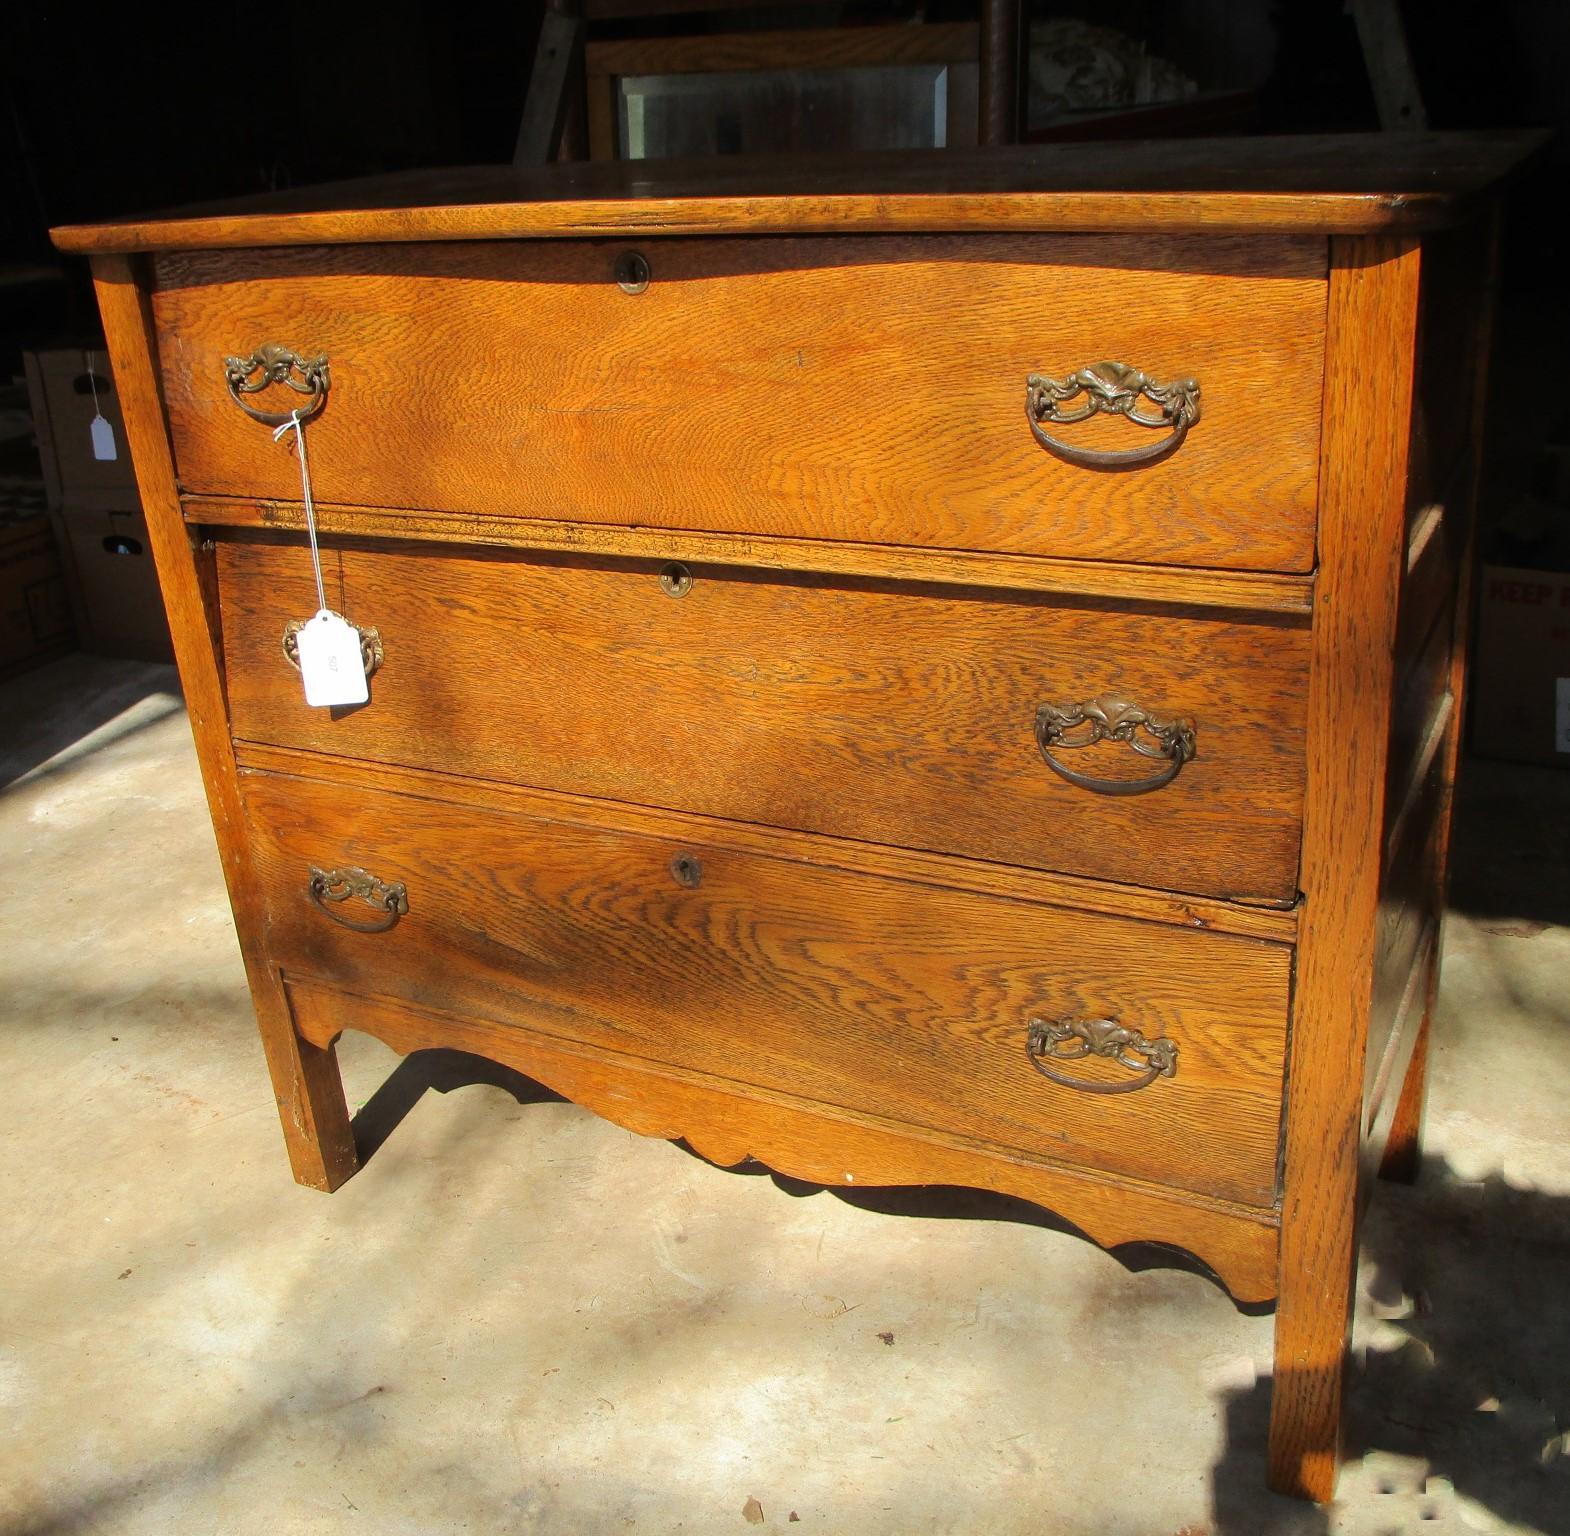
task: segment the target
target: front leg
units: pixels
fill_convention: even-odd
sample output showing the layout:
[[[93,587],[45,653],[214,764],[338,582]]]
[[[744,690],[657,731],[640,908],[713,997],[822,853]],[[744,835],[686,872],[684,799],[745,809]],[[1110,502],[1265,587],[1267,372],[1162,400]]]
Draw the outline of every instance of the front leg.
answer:
[[[318,1046],[302,1038],[295,1028],[284,989],[274,977],[266,987],[253,987],[257,1018],[294,1179],[303,1185],[331,1193],[356,1172],[359,1162],[334,1045]]]

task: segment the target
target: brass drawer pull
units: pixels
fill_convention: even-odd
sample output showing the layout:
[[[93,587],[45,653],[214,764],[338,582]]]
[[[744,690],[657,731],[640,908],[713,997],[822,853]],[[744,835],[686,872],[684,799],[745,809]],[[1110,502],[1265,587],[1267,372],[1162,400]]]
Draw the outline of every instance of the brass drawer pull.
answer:
[[[408,910],[406,887],[402,882],[385,882],[359,866],[325,871],[312,866],[308,886],[311,897],[325,914],[344,927],[363,933],[383,932],[393,927]],[[373,921],[357,921],[335,909],[335,905],[356,896],[383,916]]]
[[[384,661],[384,651],[378,628],[352,625],[360,637],[360,647],[366,678],[369,679]],[[282,637],[282,652],[291,665],[299,670],[298,635],[310,620],[286,620]]]
[[[1185,764],[1196,756],[1196,733],[1193,721],[1183,716],[1162,717],[1119,698],[1106,696],[1070,705],[1041,704],[1034,724],[1038,745],[1048,765],[1067,782],[1093,792],[1111,795],[1135,795],[1157,790],[1172,782]],[[1078,750],[1102,741],[1121,742],[1143,757],[1166,761],[1167,767],[1148,778],[1130,780],[1097,778],[1071,769],[1054,756],[1054,750]],[[1069,734],[1085,727],[1079,736]]]
[[[226,357],[224,361],[225,376],[231,398],[251,418],[269,427],[278,428],[292,422],[293,412],[264,412],[247,403],[241,396],[258,393],[272,384],[282,384],[297,393],[309,397],[310,403],[299,411],[301,420],[307,420],[319,412],[324,404],[330,384],[328,360],[326,354],[308,359],[284,347],[274,344],[264,344],[248,357]]]
[[[1159,1077],[1176,1076],[1178,1046],[1165,1036],[1149,1040],[1137,1030],[1106,1019],[1047,1021],[1033,1017],[1028,1025],[1027,1056],[1035,1070],[1059,1085],[1099,1095],[1129,1093],[1147,1087]],[[1098,1082],[1063,1074],[1045,1063],[1051,1061],[1077,1061],[1093,1056],[1110,1059],[1140,1076],[1123,1081]]]
[[[1080,369],[1061,380],[1034,373],[1027,378],[1027,417],[1033,434],[1040,445],[1068,462],[1088,468],[1126,468],[1155,462],[1176,450],[1200,416],[1200,387],[1196,379],[1184,378],[1162,385],[1128,364],[1106,361]],[[1100,413],[1122,416],[1139,426],[1170,429],[1168,436],[1148,446],[1118,450],[1101,450],[1074,446],[1048,434],[1042,424],[1073,425]],[[1136,409],[1142,395],[1160,408],[1158,415],[1144,414]],[[1064,406],[1083,396],[1083,403],[1064,410]]]

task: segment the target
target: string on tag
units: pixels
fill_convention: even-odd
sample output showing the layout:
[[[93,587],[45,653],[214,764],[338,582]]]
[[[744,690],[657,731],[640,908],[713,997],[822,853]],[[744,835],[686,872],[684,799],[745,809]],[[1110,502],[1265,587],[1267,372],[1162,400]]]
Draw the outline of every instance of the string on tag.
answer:
[[[94,410],[94,418],[101,417],[102,414],[96,391],[96,381],[93,364],[93,354],[90,350],[84,352],[85,369],[90,387]]]
[[[294,431],[302,479],[302,492],[306,526],[318,600],[318,612],[327,612],[327,606],[320,557],[303,422],[298,408],[291,413],[291,418],[273,432],[274,441],[281,441],[286,433]]]

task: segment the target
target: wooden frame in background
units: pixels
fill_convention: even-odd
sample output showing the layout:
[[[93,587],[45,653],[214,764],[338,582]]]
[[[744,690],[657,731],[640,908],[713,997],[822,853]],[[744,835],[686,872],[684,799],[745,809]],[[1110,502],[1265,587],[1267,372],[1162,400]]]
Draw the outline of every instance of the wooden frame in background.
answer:
[[[797,70],[904,64],[979,64],[979,27],[975,22],[833,28],[590,42],[585,51],[589,153],[591,160],[617,159],[617,79],[630,75],[687,74],[793,69]],[[973,146],[977,143],[978,121],[975,96],[967,91],[949,92],[945,142],[950,146]]]

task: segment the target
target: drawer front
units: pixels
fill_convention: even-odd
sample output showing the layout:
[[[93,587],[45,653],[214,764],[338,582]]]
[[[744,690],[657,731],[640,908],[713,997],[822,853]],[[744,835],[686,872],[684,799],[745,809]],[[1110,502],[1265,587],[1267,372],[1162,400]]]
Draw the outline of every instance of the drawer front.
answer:
[[[841,583],[694,566],[685,596],[668,596],[657,565],[439,550],[326,548],[329,603],[379,634],[384,654],[365,707],[344,713],[310,708],[280,645],[285,620],[307,616],[316,604],[309,557],[300,543],[266,536],[219,543],[218,562],[226,672],[235,738],[1181,891],[1284,902],[1295,894],[1303,779],[1307,631],[1300,623],[1252,624],[1217,616],[910,585]],[[1088,703],[1113,695],[1161,716],[1191,716],[1195,753],[1163,787],[1133,795],[1097,793],[1055,772],[1037,739],[1040,706]],[[1071,774],[1148,782],[1173,772],[1147,731],[1133,741],[1055,748],[1052,761]]]
[[[273,959],[285,973],[457,1014],[488,1019],[1011,1151],[1267,1206],[1274,1197],[1290,949],[1265,942],[1042,906],[740,852],[701,837],[684,841],[310,780],[242,774]],[[1126,1065],[1100,1055],[1066,1059],[1087,1043],[1077,1035],[1032,1058],[1031,1021],[1067,1026],[1102,1019],[1139,1032]],[[1175,1047],[1173,1074],[1151,1076],[1151,1059]],[[1094,1093],[1073,1082],[1128,1091]]]
[[[939,237],[648,241],[649,286],[631,296],[614,279],[626,246],[610,242],[539,242],[201,253],[157,257],[155,308],[165,395],[182,485],[191,492],[299,499],[301,482],[291,454],[229,399],[223,359],[272,344],[330,358],[329,401],[309,430],[314,492],[323,502],[1240,569],[1307,570],[1312,564],[1325,308],[1325,243],[1308,238]],[[1063,379],[1110,359],[1160,383],[1197,379],[1201,417],[1161,461],[1112,470],[1073,463],[1036,441],[1026,409],[1030,375]],[[1071,451],[1149,449],[1172,435],[1104,410],[1079,423],[1042,428]],[[277,385],[248,400],[285,412],[305,399]],[[1140,395],[1138,412],[1162,420],[1163,403]],[[1074,415],[1092,401],[1088,392],[1055,408]]]

